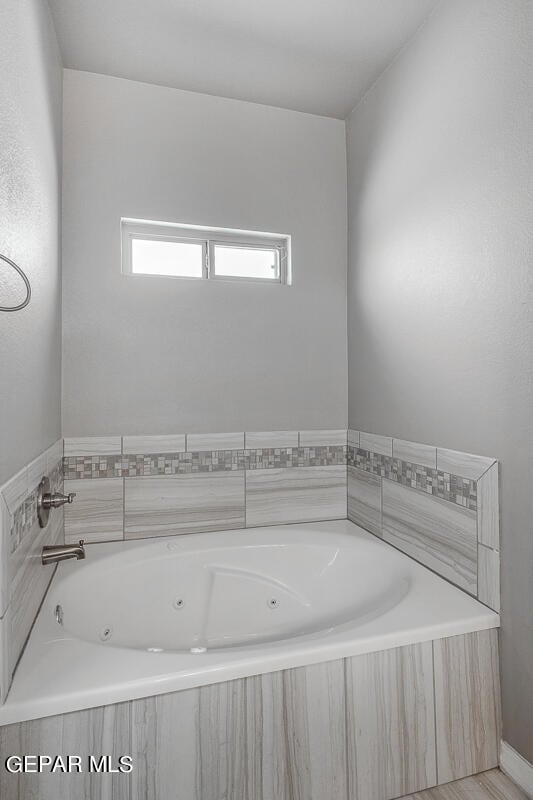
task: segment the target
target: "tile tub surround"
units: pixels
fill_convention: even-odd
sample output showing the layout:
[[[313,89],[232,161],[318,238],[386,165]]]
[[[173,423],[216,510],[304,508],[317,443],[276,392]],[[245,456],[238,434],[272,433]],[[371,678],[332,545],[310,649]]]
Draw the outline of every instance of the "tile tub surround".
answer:
[[[170,434],[166,436],[118,436],[65,439],[64,473],[67,489],[78,492],[78,502],[66,510],[66,540],[72,543],[82,536],[92,542],[200,531],[346,517],[381,537],[472,594],[495,610],[499,610],[499,477],[497,460],[359,430],[321,430]],[[232,473],[233,480],[222,476]]]
[[[37,487],[42,477],[48,474],[52,491],[63,491],[63,443],[60,439],[30,463],[0,489],[0,703],[5,700],[16,665],[55,569],[53,565],[42,567],[40,560],[40,551],[44,544],[55,544],[64,540],[63,509],[52,511],[47,528],[40,529],[37,518]]]
[[[68,742],[76,742],[76,754],[110,753],[116,759],[125,753],[133,755],[133,773],[112,775],[9,774],[5,769],[0,772],[0,796],[5,800],[39,796],[40,800],[107,800],[163,800],[178,796],[192,800],[217,797],[246,798],[253,800],[325,800],[390,800],[497,766],[500,731],[499,685],[496,630],[490,630],[269,673],[162,695],[0,727],[0,752],[7,753],[32,752],[65,755],[73,751]]]
[[[66,491],[77,491],[77,500],[65,511],[66,542],[76,542],[81,536],[90,542],[146,537],[272,524],[346,518],[346,430],[315,430],[239,433],[175,434],[167,436],[120,436],[65,440],[64,474]]]
[[[500,568],[499,465],[495,459],[348,429],[347,437],[348,489],[348,518],[387,541],[476,597],[496,611],[500,611],[499,572]]]

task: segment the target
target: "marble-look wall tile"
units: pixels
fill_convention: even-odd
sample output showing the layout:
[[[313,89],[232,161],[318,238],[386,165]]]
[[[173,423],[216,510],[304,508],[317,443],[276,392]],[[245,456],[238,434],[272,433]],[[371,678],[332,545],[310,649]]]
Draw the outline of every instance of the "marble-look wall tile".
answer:
[[[347,442],[347,431],[344,429],[325,429],[323,430],[310,430],[300,431],[299,436],[299,447],[305,447],[328,446],[346,446]]]
[[[8,605],[10,588],[10,573],[9,569],[10,563],[10,553],[11,547],[10,538],[12,521],[12,517],[9,511],[2,495],[0,493],[0,618],[5,614]]]
[[[395,438],[393,441],[393,457],[407,462],[421,465],[436,469],[437,465],[436,451],[436,447],[424,444],[416,443]]]
[[[12,675],[42,601],[55,570],[56,565],[42,565],[41,560],[41,552],[44,545],[49,543],[51,530],[50,525],[43,529],[39,527],[37,519],[35,519],[29,535],[25,537],[18,549],[10,557],[10,595],[9,606],[11,618],[9,670]]]
[[[392,437],[389,437],[360,431],[360,448],[370,452],[392,457]]]
[[[496,767],[499,762],[499,749],[501,734],[498,647],[498,631],[494,629],[434,641],[434,658],[438,781],[443,783]]]
[[[20,505],[25,499],[30,491],[28,481],[28,472],[27,465],[2,486],[0,490],[3,496],[10,513],[13,514]]]
[[[358,430],[348,429],[347,432],[347,441],[349,446],[356,447],[358,448],[360,444],[360,433]]]
[[[142,436],[138,435],[128,436],[124,436],[122,440],[122,452],[125,454],[164,454],[181,452],[186,450],[185,434],[170,434],[168,435],[150,435]]]
[[[343,800],[346,796],[346,738],[344,668],[342,661],[335,661],[260,676],[262,720],[261,729],[263,778],[261,795],[251,796],[288,800],[299,798],[310,800]]]
[[[64,445],[63,439],[60,439],[50,446],[45,453],[47,466],[46,469],[48,474],[56,467],[59,462],[62,462],[63,457]]]
[[[297,448],[299,445],[299,431],[268,431],[264,432],[245,432],[245,445],[246,449],[279,448]]]
[[[42,566],[41,551],[44,545],[57,543],[63,540],[62,510],[53,510],[46,528],[40,528],[37,517],[36,494],[37,485],[45,474],[49,475],[52,491],[62,491],[62,441],[60,440],[43,452],[17,475],[9,488],[8,495],[14,506],[11,513],[4,498],[0,494],[0,617],[2,621],[0,652],[0,703],[10,684],[11,678],[55,569],[55,565]]]
[[[528,800],[527,796],[503,773],[498,768],[476,775],[465,778],[418,793],[401,798],[398,800]]]
[[[478,541],[482,544],[492,548],[496,550],[500,550],[500,523],[499,500],[499,464],[496,463],[486,471],[477,483],[478,505],[477,513],[478,527]]]
[[[498,552],[479,544],[478,549],[478,599],[483,603],[487,605],[495,611],[499,613],[500,609],[500,556]]]
[[[190,473],[160,477],[131,478],[125,480],[125,535],[126,539],[238,528],[244,526],[244,471],[209,473]]]
[[[64,439],[64,456],[83,456],[112,455],[121,454],[122,450],[122,436],[108,436],[102,437],[94,436],[92,437],[69,437]]]
[[[6,753],[19,753],[61,755],[75,754],[80,756],[83,769],[80,773],[75,771],[68,773],[52,772],[10,774],[6,769],[0,771],[0,797],[4,800],[103,800],[129,800],[130,775],[92,772],[88,769],[89,756],[95,756],[98,761],[101,754],[110,755],[115,769],[119,757],[130,753],[130,703],[121,703],[28,722],[18,725],[11,725],[0,729],[0,749]]]
[[[11,622],[11,614],[9,608],[0,619],[0,704],[4,703],[8,693],[11,683],[10,660]],[[0,746],[0,752],[9,752],[3,751]],[[0,791],[1,789],[1,777],[0,779]],[[0,792],[0,797],[4,796]]]
[[[443,448],[437,448],[437,469],[447,473],[451,473],[474,480],[478,480],[495,462],[494,458],[470,454]]]
[[[383,478],[400,483],[405,486],[428,493],[447,501],[457,504],[474,511],[477,509],[477,496],[476,481],[436,470],[432,468],[362,449],[348,446],[347,451],[347,461],[348,465]]]
[[[347,691],[347,713],[349,780],[349,796],[362,800],[388,800],[406,793],[421,790],[436,783],[434,707],[432,649],[431,642],[418,644],[346,659]]]
[[[246,525],[253,526],[313,521],[342,518],[346,517],[346,466],[329,466],[327,467],[309,467],[248,471],[246,475]]]
[[[42,479],[47,473],[47,455],[45,451],[32,461],[28,466],[28,491],[30,492],[36,488]]]
[[[300,698],[299,706],[295,703],[287,716],[289,721],[294,720],[292,727],[295,734],[305,726],[307,736],[310,770],[310,797],[314,800],[342,800],[347,796],[346,707],[344,663],[341,659],[308,666],[294,670],[287,670],[284,674],[285,693]],[[293,772],[298,773],[298,754],[294,753],[292,768]],[[302,691],[298,693],[291,691],[296,683],[302,684]],[[291,740],[296,744],[300,739],[295,735]]]
[[[187,451],[199,451],[244,450],[244,432],[235,432],[233,433],[213,433],[199,434],[193,433],[187,434]]]
[[[346,755],[344,664],[338,661],[272,673],[216,684],[132,703],[132,750],[138,769],[133,777],[132,800],[158,800],[175,796],[175,788],[179,783],[181,796],[190,800],[216,800],[223,798],[250,800],[346,800]]]
[[[64,489],[66,493],[75,492],[76,496],[72,504],[65,506],[65,542],[74,543],[82,539],[88,543],[101,541],[118,540],[123,539],[123,478],[103,478],[98,480],[65,480]]]
[[[384,479],[382,488],[383,496],[383,538],[458,586],[475,595],[477,591],[477,534],[476,513],[459,506]]]
[[[200,733],[200,689],[189,689],[184,691],[133,701],[131,705],[131,739],[130,750],[136,766],[131,777],[131,791],[130,800],[164,800],[181,796],[187,800],[202,800],[200,793],[201,774],[198,752]],[[231,761],[234,756],[232,744],[217,746],[212,736],[213,750],[204,756],[211,761],[217,755],[223,759],[225,755]],[[240,682],[232,682],[236,695]],[[213,774],[212,779],[216,786],[217,774]],[[216,726],[218,720],[211,720],[211,726]],[[234,754],[239,759],[240,754]]]
[[[348,519],[376,535],[382,536],[381,483],[382,479],[370,473],[359,470],[353,467],[348,467]]]

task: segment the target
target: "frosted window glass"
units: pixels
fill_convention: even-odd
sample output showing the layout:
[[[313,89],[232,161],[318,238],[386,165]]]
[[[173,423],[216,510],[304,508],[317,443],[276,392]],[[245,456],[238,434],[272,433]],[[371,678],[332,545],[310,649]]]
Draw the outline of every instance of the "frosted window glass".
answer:
[[[214,271],[216,276],[236,277],[275,280],[279,282],[279,258],[277,249],[267,249],[236,247],[214,244]]]
[[[182,277],[201,278],[203,273],[203,246],[200,242],[163,241],[133,238],[131,242],[132,250],[132,273],[137,274],[158,275]]]

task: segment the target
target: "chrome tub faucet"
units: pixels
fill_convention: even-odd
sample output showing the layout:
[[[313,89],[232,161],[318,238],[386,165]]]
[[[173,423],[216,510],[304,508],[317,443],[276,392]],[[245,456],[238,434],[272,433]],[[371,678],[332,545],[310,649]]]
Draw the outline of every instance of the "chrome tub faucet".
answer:
[[[74,545],[47,545],[43,546],[41,560],[44,565],[74,558],[78,560],[83,559],[86,557],[84,545],[84,540],[80,540],[78,544]]]

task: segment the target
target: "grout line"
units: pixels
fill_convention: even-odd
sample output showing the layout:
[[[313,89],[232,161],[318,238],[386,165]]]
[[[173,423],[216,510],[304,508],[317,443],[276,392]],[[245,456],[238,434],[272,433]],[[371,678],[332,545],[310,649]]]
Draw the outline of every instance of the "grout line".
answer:
[[[243,469],[244,475],[244,528],[247,528],[247,476],[246,461]]]
[[[494,459],[493,463],[488,467],[487,468],[478,478],[474,479],[476,483],[484,477],[488,472],[494,468],[494,466],[498,466],[499,465],[499,461],[498,459]]]
[[[345,746],[345,761],[346,783],[346,790],[350,798],[356,796],[355,791],[356,787],[351,788],[350,771],[350,743],[348,706],[348,658],[343,658],[344,699]],[[354,744],[353,763],[355,768],[354,771],[356,777],[357,769],[355,747],[355,735],[353,738]]]
[[[384,479],[380,478],[380,535],[382,539],[383,537],[384,529],[383,522],[383,480]]]
[[[431,643],[432,645],[432,675],[433,691],[434,713],[433,715],[434,719],[434,738],[435,760],[435,771],[436,785],[439,785],[439,774],[437,738],[437,714],[436,691],[435,668],[435,652],[434,654],[435,643],[434,638]]]

